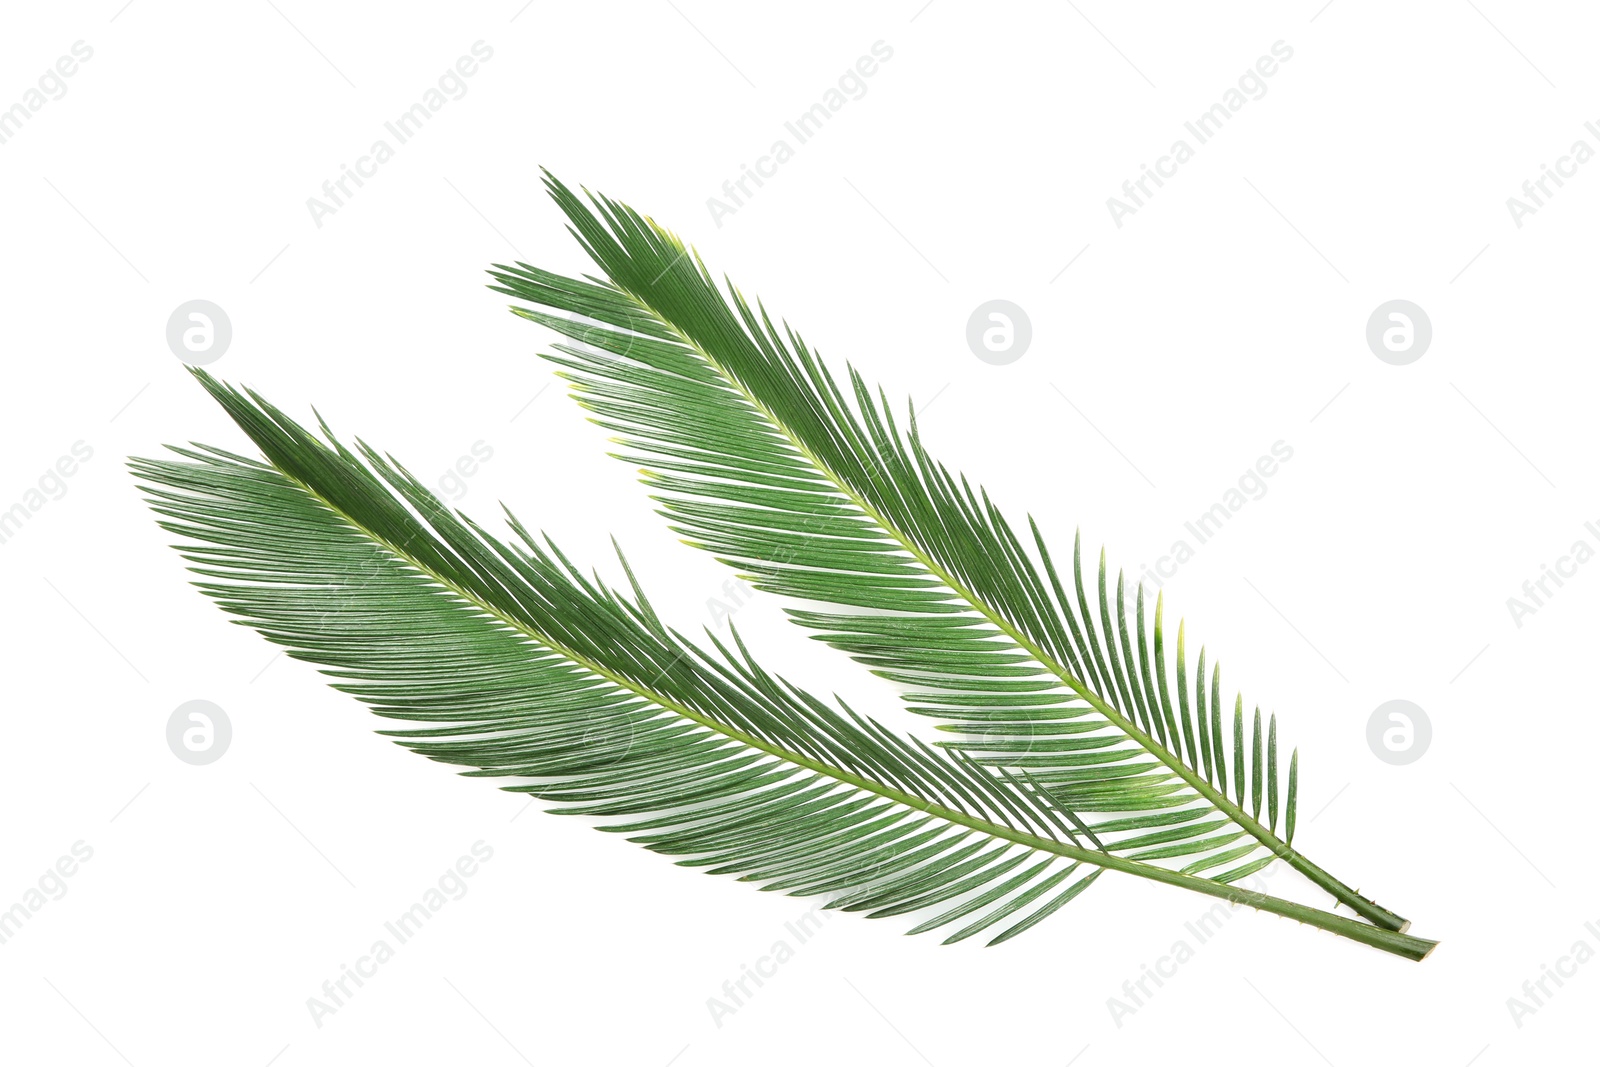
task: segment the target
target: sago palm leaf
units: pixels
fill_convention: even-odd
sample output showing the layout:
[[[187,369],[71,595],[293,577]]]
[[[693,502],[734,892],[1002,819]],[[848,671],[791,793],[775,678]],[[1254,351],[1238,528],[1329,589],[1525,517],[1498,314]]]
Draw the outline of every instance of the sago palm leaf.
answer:
[[[616,433],[678,533],[740,570],[755,587],[809,603],[788,609],[795,620],[905,689],[912,710],[941,718],[958,737],[945,746],[1027,777],[1089,821],[1109,852],[1226,883],[1236,881],[1281,858],[1363,917],[1386,929],[1404,931],[1410,923],[1359,894],[1295,850],[1298,752],[1280,775],[1277,720],[1223,697],[1220,670],[1202,651],[1191,671],[1182,623],[1171,642],[1159,596],[1151,609],[1141,587],[1130,597],[1120,572],[1112,583],[1102,551],[1097,569],[1087,574],[1075,542],[1066,581],[1030,517],[1026,544],[985,493],[928,455],[909,407],[901,429],[887,400],[851,369],[844,389],[805,342],[729,285],[724,296],[701,261],[672,234],[623,204],[600,196],[586,202],[549,175],[545,183],[605,278],[574,280],[524,264],[494,267],[495,290],[537,305],[512,310],[578,341],[550,354],[596,422]]]
[[[321,440],[257,396],[195,374],[267,458],[265,463],[205,445],[173,449],[179,458],[129,461],[163,527],[185,540],[179,547],[205,594],[296,658],[311,662],[380,715],[414,725],[382,732],[431,759],[473,768],[467,775],[518,778],[512,786],[569,813],[602,817],[602,827],[679,861],[793,894],[827,894],[831,905],[876,916],[917,914],[916,931],[944,928],[955,941],[989,930],[993,944],[1028,929],[1067,903],[1109,868],[1279,913],[1415,960],[1434,944],[1348,918],[1105,852],[1090,831],[1020,774],[896,735],[869,718],[818,699],[759,668],[741,642],[702,650],[662,623],[629,574],[631,597],[584,575],[552,544],[541,545],[508,513],[514,540],[502,540],[445,507],[395,461],[358,442],[352,451],[323,427]]]

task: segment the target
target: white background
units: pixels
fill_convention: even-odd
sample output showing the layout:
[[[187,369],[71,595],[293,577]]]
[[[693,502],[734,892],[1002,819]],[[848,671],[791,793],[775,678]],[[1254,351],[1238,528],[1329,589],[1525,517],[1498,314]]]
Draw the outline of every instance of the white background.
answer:
[[[1595,232],[1600,163],[1589,164],[1518,229],[1505,202],[1600,119],[1594,13],[1577,4],[1182,4],[734,3],[345,5],[112,1],[9,9],[0,45],[0,107],[10,107],[80,39],[94,54],[0,149],[6,374],[0,510],[19,502],[80,439],[94,454],[0,549],[7,595],[0,909],[17,902],[80,839],[94,854],[0,951],[5,1060],[89,1064],[592,1063],[596,1064],[1154,1062],[1515,1064],[1589,1059],[1600,964],[1585,965],[1518,1028],[1506,1003],[1600,921],[1592,825],[1596,703],[1589,676],[1600,565],[1584,567],[1518,628],[1505,603],[1600,520],[1593,478]],[[515,258],[571,273],[589,266],[537,184],[538,166],[630,202],[676,230],[823,351],[918,404],[934,452],[982,481],[1015,518],[1030,508],[1064,553],[1075,528],[1137,574],[1280,439],[1294,457],[1166,586],[1169,609],[1302,749],[1301,848],[1443,942],[1420,966],[1272,917],[1243,911],[1119,1026],[1106,1001],[1168,953],[1205,901],[1114,875],[1028,936],[994,950],[900,937],[903,925],[836,916],[720,1027],[706,1006],[809,905],[685,870],[384,742],[362,709],[196,594],[120,463],[187,439],[247,448],[165,345],[166,317],[184,300],[211,299],[231,316],[233,345],[210,370],[442,475],[479,440],[493,449],[459,503],[487,519],[502,500],[609,575],[614,532],[676,626],[706,625],[729,574],[674,539],[536,354],[547,338],[483,288],[485,265]],[[480,839],[495,850],[468,888],[319,1028],[306,1003]],[[1281,39],[1294,58],[1120,230],[1105,203]],[[494,50],[466,88],[319,228],[305,205],[480,39]],[[705,205],[881,39],[894,55],[775,178],[719,227]],[[900,724],[893,694],[783,622],[776,602],[758,596],[736,618],[766,659],[818,690],[838,689]],[[1395,297],[1418,302],[1433,320],[1433,346],[1409,367],[1380,363],[1363,338],[1371,310]],[[166,748],[166,719],[188,699],[214,700],[233,721],[232,746],[216,764],[189,767]],[[993,297],[1027,309],[1034,341],[1011,366],[980,363],[963,339],[968,314]],[[1394,697],[1425,708],[1435,736],[1419,762],[1390,767],[1367,749],[1368,715]],[[1320,899],[1279,872],[1272,892]]]

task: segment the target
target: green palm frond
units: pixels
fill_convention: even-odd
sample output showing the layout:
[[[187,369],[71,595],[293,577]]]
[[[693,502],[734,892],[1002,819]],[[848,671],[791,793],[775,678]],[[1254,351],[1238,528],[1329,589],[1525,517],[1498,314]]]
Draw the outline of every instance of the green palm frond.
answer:
[[[739,638],[702,649],[664,625],[623,563],[631,594],[584,575],[552,543],[540,543],[508,512],[512,540],[503,540],[443,505],[398,463],[361,443],[347,449],[323,424],[319,438],[262,399],[194,373],[267,458],[264,463],[209,446],[175,448],[176,459],[133,459],[129,465],[206,595],[382,715],[411,725],[381,732],[431,759],[466,767],[468,775],[517,779],[505,788],[530,794],[559,812],[599,817],[601,827],[692,866],[795,895],[826,895],[831,906],[878,916],[916,915],[913,933],[942,927],[953,942],[987,931],[993,944],[1025,931],[1076,897],[1108,868],[1279,913],[1415,960],[1427,954],[1433,942],[1108,852],[1096,835],[1029,775],[901,736],[847,707],[826,703],[760,668]]]
[[[535,305],[512,310],[579,342],[557,344],[551,356],[596,422],[614,432],[677,533],[738,569],[756,587],[804,602],[788,609],[794,620],[904,689],[911,709],[943,720],[947,749],[1036,781],[1058,803],[1086,817],[1109,852],[1225,883],[1238,881],[1280,857],[1370,922],[1400,932],[1410,924],[1327,873],[1293,848],[1299,775],[1297,751],[1280,774],[1277,718],[1223,697],[1220,668],[1202,649],[1191,673],[1182,622],[1173,641],[1162,608],[1109,572],[1103,550],[1096,567],[1085,567],[1078,541],[1064,575],[1032,518],[1021,536],[984,491],[929,456],[909,405],[902,427],[886,397],[850,368],[843,386],[799,336],[729,285],[721,292],[700,259],[672,234],[622,203],[593,195],[587,203],[549,175],[545,184],[605,277],[574,280],[524,264],[494,267],[495,290]]]

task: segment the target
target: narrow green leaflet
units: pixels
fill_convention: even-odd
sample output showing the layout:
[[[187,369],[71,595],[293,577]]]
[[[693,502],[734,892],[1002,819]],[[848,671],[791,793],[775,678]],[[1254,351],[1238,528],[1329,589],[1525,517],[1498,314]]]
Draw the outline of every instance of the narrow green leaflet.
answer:
[[[1028,930],[1112,869],[1275,912],[1414,960],[1425,956],[1434,942],[1108,852],[1074,814],[1013,771],[900,736],[844,706],[830,705],[760,668],[740,640],[701,649],[664,625],[628,572],[631,595],[584,575],[552,544],[539,542],[508,514],[513,540],[502,540],[444,506],[399,464],[359,442],[347,449],[323,425],[320,439],[265,401],[195,373],[267,459],[263,462],[204,445],[173,449],[176,458],[129,461],[147,497],[204,591],[226,611],[324,673],[380,715],[409,725],[381,732],[431,759],[466,767],[468,776],[505,777],[558,812],[600,817],[600,827],[689,865],[874,916],[913,915],[912,933],[941,928],[950,942],[983,933],[992,945]]]
[[[673,235],[626,206],[598,195],[587,202],[548,175],[545,183],[604,278],[572,279],[524,264],[494,267],[495,289],[527,303],[512,310],[569,338],[550,354],[593,419],[616,435],[622,458],[638,466],[674,531],[736,568],[758,588],[793,598],[792,618],[903,689],[912,710],[941,719],[948,749],[1022,777],[1089,822],[1109,852],[1224,883],[1238,881],[1280,857],[1368,921],[1403,932],[1408,922],[1362,896],[1293,849],[1299,753],[1280,775],[1277,719],[1223,697],[1220,667],[1201,650],[1191,670],[1183,625],[1166,627],[1161,606],[1099,562],[1088,567],[1075,541],[1069,566],[1060,566],[1032,519],[1020,534],[984,492],[928,455],[909,405],[901,425],[886,398],[850,368],[842,385],[798,336],[730,286],[722,292],[700,260]]]

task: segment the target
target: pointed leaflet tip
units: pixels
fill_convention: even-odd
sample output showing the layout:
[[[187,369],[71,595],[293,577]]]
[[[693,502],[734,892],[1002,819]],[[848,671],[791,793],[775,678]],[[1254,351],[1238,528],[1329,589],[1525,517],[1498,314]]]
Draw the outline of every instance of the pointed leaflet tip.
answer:
[[[1233,726],[1235,789],[1236,803],[1242,808],[1245,801],[1246,772],[1245,763],[1244,719],[1242,693],[1236,695]]]
[[[1275,833],[1277,829],[1278,813],[1277,733],[1276,713],[1270,715],[1267,743],[1267,804],[1269,816],[1269,828]]]
[[[1298,778],[1298,748],[1292,752],[1289,770],[1286,794],[1285,817],[1285,844],[1292,846],[1296,825]]]
[[[1251,785],[1252,807],[1252,818],[1259,820],[1261,811],[1263,792],[1263,749],[1262,718],[1259,706],[1254,709],[1254,721],[1252,739],[1252,781]]]

